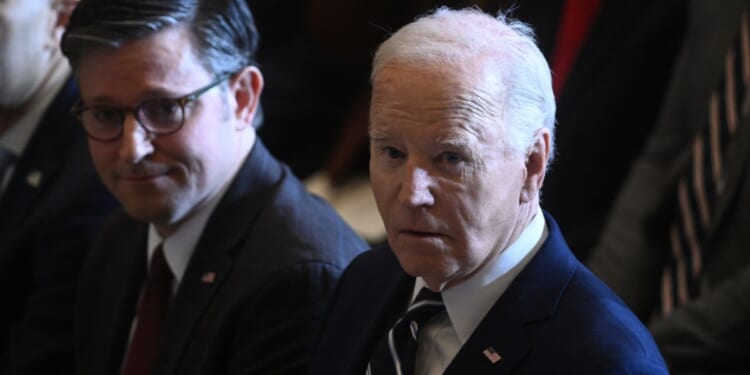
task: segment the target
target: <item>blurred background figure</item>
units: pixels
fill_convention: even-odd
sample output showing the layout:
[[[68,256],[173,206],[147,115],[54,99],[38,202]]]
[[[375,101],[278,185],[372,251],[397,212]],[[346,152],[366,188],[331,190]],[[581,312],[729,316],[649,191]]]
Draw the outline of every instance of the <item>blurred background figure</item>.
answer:
[[[81,263],[102,219],[114,206],[114,201],[98,181],[87,150],[85,134],[69,112],[78,97],[77,88],[70,77],[70,69],[59,48],[59,40],[76,0],[7,0],[0,3],[0,294],[4,297],[0,314],[0,374],[73,374],[72,328],[76,284]]]
[[[750,95],[750,25],[747,0],[722,1],[694,0],[690,2],[689,25],[657,124],[636,160],[608,219],[600,242],[592,253],[589,266],[615,290],[649,327],[674,374],[744,374],[750,372],[750,239],[750,172]]]
[[[555,162],[545,181],[542,197],[544,205],[558,220],[567,240],[580,259],[585,259],[599,235],[603,222],[635,156],[641,148],[656,119],[669,76],[685,27],[686,2],[682,0],[639,0],[629,1],[607,0],[521,0],[515,2],[515,16],[535,26],[540,47],[552,66],[554,87],[558,105]],[[512,6],[510,1],[503,1],[504,6]]]

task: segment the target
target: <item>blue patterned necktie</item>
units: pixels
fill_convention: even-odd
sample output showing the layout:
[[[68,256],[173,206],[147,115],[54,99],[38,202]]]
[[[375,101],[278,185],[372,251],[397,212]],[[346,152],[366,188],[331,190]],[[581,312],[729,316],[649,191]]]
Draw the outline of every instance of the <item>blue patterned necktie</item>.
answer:
[[[435,315],[445,310],[441,295],[426,288],[422,288],[414,301],[409,307],[403,317],[399,319],[388,333],[378,344],[375,349],[368,365],[367,373],[374,375],[396,374],[401,375],[413,375],[420,328]]]

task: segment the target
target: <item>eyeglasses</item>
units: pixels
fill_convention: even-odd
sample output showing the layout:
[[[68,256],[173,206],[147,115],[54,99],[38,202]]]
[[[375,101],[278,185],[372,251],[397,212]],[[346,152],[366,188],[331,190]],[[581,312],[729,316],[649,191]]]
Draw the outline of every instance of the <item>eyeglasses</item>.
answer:
[[[191,109],[188,105],[196,100],[202,95],[225,81],[231,75],[227,74],[221,76],[216,80],[205,86],[193,92],[178,98],[159,98],[144,101],[132,108],[124,108],[104,105],[84,106],[80,100],[71,108],[71,113],[80,120],[88,137],[94,140],[105,142],[115,141],[123,135],[124,123],[127,113],[133,113],[139,125],[143,127],[148,133],[158,135],[168,135],[179,131],[190,114]]]

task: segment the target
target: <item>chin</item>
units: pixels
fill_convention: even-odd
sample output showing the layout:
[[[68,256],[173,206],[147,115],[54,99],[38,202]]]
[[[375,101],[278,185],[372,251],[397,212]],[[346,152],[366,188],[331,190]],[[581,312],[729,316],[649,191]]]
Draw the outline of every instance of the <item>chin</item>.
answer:
[[[442,262],[439,255],[434,253],[427,254],[411,252],[399,252],[394,250],[399,263],[404,271],[411,276],[416,277],[420,277],[431,280],[447,280],[451,272],[451,268]]]
[[[145,202],[139,202],[136,204],[129,204],[123,203],[122,205],[126,213],[132,218],[137,221],[147,223],[170,221],[168,220],[171,216],[171,210],[161,205]]]

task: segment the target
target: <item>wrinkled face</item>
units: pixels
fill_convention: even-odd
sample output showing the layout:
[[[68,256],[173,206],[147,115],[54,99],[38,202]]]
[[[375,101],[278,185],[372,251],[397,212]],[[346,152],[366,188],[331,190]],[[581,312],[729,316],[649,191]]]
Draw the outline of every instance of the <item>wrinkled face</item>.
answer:
[[[413,276],[421,276],[434,290],[454,285],[472,274],[497,255],[519,231],[519,214],[522,189],[526,178],[524,157],[510,151],[504,140],[497,100],[501,84],[496,74],[489,71],[472,75],[452,74],[447,70],[435,72],[422,68],[391,64],[382,69],[373,82],[373,96],[371,110],[371,149],[370,172],[375,199],[386,228],[388,241],[405,271]]]
[[[198,207],[217,194],[231,180],[234,169],[244,158],[233,104],[232,79],[227,90],[227,84],[211,89],[187,106],[186,117],[183,127],[175,134],[159,136],[148,133],[138,124],[131,111],[125,118],[123,136],[114,142],[89,141],[90,151],[101,179],[118,199],[126,211],[136,220],[155,223],[158,228],[168,228],[186,218]],[[129,42],[118,49],[97,50],[83,57],[78,73],[82,99],[84,106],[104,105],[131,108],[148,99],[180,97],[210,83],[216,78],[205,70],[195,55],[187,32],[180,27],[163,31],[146,38]]]
[[[51,0],[1,0],[0,5],[0,108],[15,108],[28,101],[47,74],[50,67],[51,56],[56,53],[53,34],[56,17]]]

